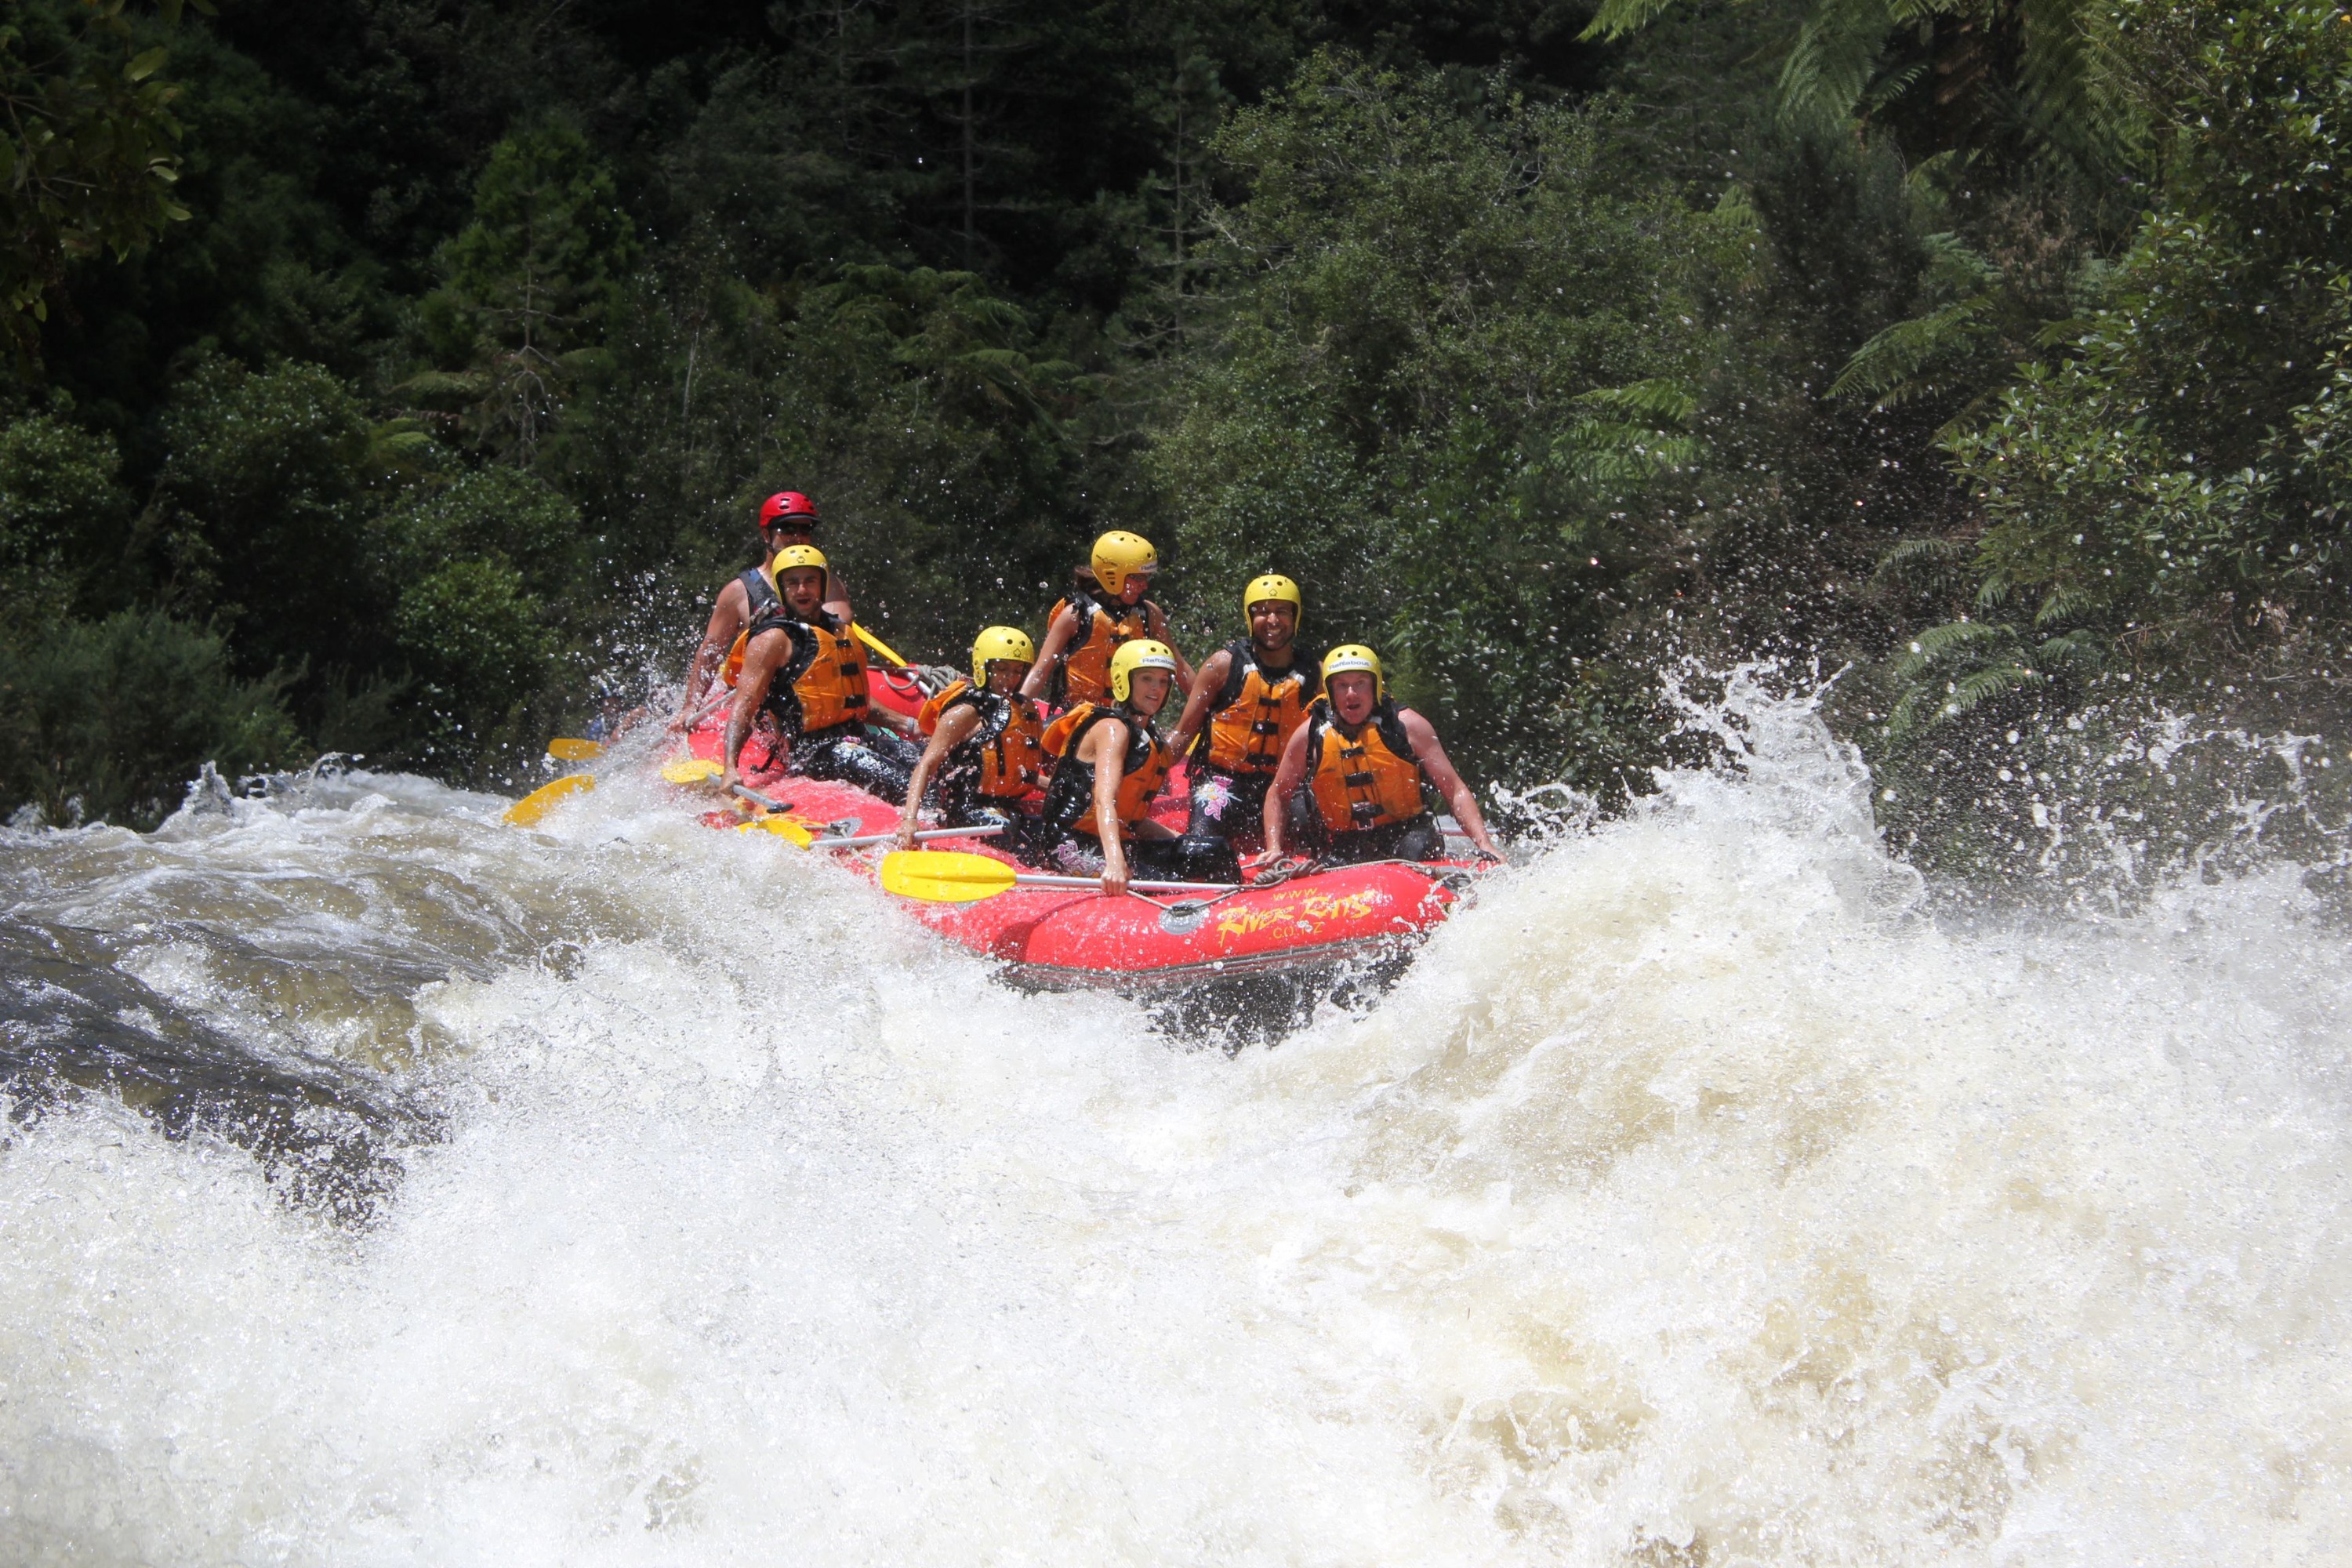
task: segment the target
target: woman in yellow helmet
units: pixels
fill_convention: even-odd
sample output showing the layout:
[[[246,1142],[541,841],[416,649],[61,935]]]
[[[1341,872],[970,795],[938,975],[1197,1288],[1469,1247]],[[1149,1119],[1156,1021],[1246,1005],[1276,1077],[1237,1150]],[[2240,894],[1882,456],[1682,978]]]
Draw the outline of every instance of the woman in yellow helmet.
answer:
[[[1184,837],[1192,877],[1228,880],[1237,874],[1237,851],[1256,849],[1265,795],[1291,736],[1304,721],[1308,703],[1319,689],[1318,672],[1296,644],[1304,605],[1298,585],[1287,576],[1267,573],[1249,582],[1241,598],[1249,637],[1233,641],[1206,659],[1198,672],[1171,744],[1177,754],[1191,756],[1191,813]]]
[[[1444,856],[1444,839],[1423,800],[1424,784],[1444,799],[1462,829],[1483,855],[1499,858],[1472,791],[1457,773],[1425,718],[1389,698],[1379,658],[1365,645],[1343,645],[1326,655],[1321,665],[1323,691],[1286,748],[1262,812],[1265,848],[1252,868],[1282,858],[1288,801],[1304,784],[1310,794],[1309,822],[1319,828],[1324,843],[1320,859],[1335,865],[1381,859],[1433,860]]]
[[[1153,875],[1175,876],[1181,868],[1178,836],[1149,816],[1150,805],[1167,777],[1174,758],[1154,728],[1178,675],[1178,659],[1165,644],[1147,637],[1122,645],[1109,663],[1107,701],[1079,703],[1056,719],[1045,733],[1045,749],[1058,759],[1037,817],[1025,822],[1016,849],[1039,864],[1076,875],[1100,873],[1106,896],[1124,894],[1133,866]]]
[[[1165,616],[1159,605],[1144,596],[1159,563],[1150,541],[1122,529],[1101,534],[1094,543],[1088,566],[1076,572],[1071,590],[1050,611],[1046,635],[1037,660],[1023,688],[1023,694],[1061,706],[1100,701],[1108,695],[1109,661],[1121,646],[1146,637],[1169,647]],[[1192,682],[1191,668],[1171,647],[1179,690],[1189,690]]]
[[[898,847],[911,849],[916,846],[919,805],[935,778],[942,824],[955,826],[1010,826],[1019,815],[1019,802],[1035,794],[1044,778],[1043,717],[1036,704],[1018,692],[1034,660],[1034,648],[1028,635],[1015,628],[992,626],[980,633],[971,648],[971,679],[959,679],[926,702],[918,720],[929,737],[910,783],[900,823]]]

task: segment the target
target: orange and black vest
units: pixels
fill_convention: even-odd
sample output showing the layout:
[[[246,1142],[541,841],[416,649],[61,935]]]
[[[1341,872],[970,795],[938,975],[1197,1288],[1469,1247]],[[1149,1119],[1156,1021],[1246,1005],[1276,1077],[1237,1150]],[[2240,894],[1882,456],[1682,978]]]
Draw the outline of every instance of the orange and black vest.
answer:
[[[1083,587],[1074,586],[1068,595],[1056,603],[1047,618],[1048,631],[1066,607],[1080,616],[1082,633],[1062,652],[1048,691],[1055,702],[1072,706],[1108,700],[1110,658],[1123,643],[1149,637],[1150,603],[1143,600],[1131,606],[1115,602],[1107,605]]]
[[[780,607],[751,624],[745,640],[780,627],[790,633],[793,652],[772,679],[763,706],[786,739],[865,721],[868,710],[867,676],[864,649],[846,624],[822,608],[805,620]]]
[[[941,768],[948,783],[961,775],[971,777],[975,794],[988,799],[1013,799],[1027,795],[1043,782],[1046,756],[1042,742],[1044,726],[1038,707],[1027,699],[1004,696],[974,687],[970,680],[959,679],[926,701],[918,717],[923,733],[933,734],[949,710],[959,706],[971,706],[981,716],[977,730],[948,752]]]
[[[774,584],[762,567],[753,567],[740,574],[737,580],[746,587],[747,599],[746,628],[738,634],[723,664],[722,674],[724,683],[730,688],[738,682],[751,625],[768,616],[781,612],[782,605]]]
[[[1058,759],[1040,812],[1041,826],[1098,837],[1094,807],[1096,768],[1077,756],[1081,741],[1097,723],[1115,718],[1124,721],[1130,737],[1115,805],[1122,838],[1130,838],[1168,776],[1174,759],[1150,721],[1123,707],[1082,703],[1061,715],[1044,731],[1043,745],[1047,752]]]
[[[1414,818],[1424,813],[1422,772],[1393,700],[1383,700],[1352,735],[1336,718],[1327,698],[1317,698],[1307,713],[1307,780],[1324,826],[1333,834],[1361,831]]]
[[[1273,774],[1287,742],[1305,720],[1312,671],[1297,658],[1288,668],[1271,669],[1258,663],[1251,642],[1237,640],[1228,645],[1229,668],[1223,685],[1192,752],[1196,763],[1232,774]]]

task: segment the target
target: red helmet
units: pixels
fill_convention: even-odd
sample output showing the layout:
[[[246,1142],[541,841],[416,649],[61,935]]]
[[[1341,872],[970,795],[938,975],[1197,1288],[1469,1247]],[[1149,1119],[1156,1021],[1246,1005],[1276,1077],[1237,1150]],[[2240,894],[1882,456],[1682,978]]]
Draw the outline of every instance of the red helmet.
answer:
[[[762,530],[772,528],[781,521],[791,519],[805,519],[810,524],[818,521],[819,514],[814,504],[803,493],[788,491],[771,495],[761,508],[760,525]]]

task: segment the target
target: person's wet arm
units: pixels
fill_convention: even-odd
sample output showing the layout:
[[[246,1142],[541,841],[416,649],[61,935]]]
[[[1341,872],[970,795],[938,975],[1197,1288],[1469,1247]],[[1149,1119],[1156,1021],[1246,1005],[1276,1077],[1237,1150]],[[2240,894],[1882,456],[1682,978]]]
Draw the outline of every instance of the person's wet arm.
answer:
[[[1283,858],[1288,802],[1304,782],[1308,734],[1307,727],[1302,725],[1287,742],[1265,795],[1262,817],[1263,852],[1253,859],[1254,864],[1269,865]]]
[[[1480,849],[1491,857],[1500,858],[1485,825],[1475,794],[1454,768],[1432,728],[1419,714],[1407,709],[1402,715],[1408,739],[1412,743],[1425,777],[1446,804],[1465,834]]]
[[[1129,736],[1125,721],[1112,718],[1094,725],[1082,750],[1093,753],[1084,758],[1094,765],[1094,811],[1098,840],[1103,847],[1102,889],[1106,897],[1119,897],[1127,891],[1129,875],[1119,830],[1118,795],[1123,779]]]
[[[1034,700],[1044,698],[1053,671],[1075,637],[1078,623],[1077,612],[1066,606],[1052,621],[1038,656],[1021,685],[1020,695]]]
[[[791,634],[780,628],[761,634],[747,647],[744,666],[740,675],[725,732],[721,786],[730,790],[740,782],[739,763],[740,751],[747,741],[776,674],[791,656],[793,646]]]
[[[1222,689],[1229,675],[1232,655],[1230,650],[1222,649],[1205,661],[1189,692],[1176,730],[1170,742],[1171,752],[1177,757],[1183,757],[1193,741],[1206,725],[1209,707],[1213,696]]]
[[[929,739],[910,779],[896,846],[902,850],[915,848],[920,801],[948,752],[971,735],[980,723],[980,712],[970,705],[959,705],[943,715]]]

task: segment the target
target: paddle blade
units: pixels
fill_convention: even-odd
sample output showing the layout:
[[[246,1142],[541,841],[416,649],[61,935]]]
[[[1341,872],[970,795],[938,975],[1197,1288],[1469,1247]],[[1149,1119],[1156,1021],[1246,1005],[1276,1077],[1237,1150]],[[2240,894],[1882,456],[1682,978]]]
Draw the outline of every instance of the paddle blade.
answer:
[[[536,826],[553,806],[571,795],[593,789],[595,781],[593,775],[582,773],[568,775],[555,780],[518,801],[502,815],[507,824],[528,827]]]
[[[1016,872],[1012,866],[988,857],[958,851],[894,851],[884,858],[881,872],[882,887],[890,893],[930,902],[970,902],[992,897],[1014,888]]]
[[[591,740],[573,738],[557,738],[550,741],[546,748],[547,753],[560,760],[575,762],[594,760],[602,756],[604,749],[601,742]]]
[[[739,831],[763,831],[786,839],[799,847],[806,847],[814,841],[814,835],[808,827],[796,820],[781,816],[771,815],[758,817],[739,825]]]
[[[706,759],[685,759],[666,763],[660,771],[662,779],[670,784],[683,785],[716,780],[723,774],[723,768],[719,763]]]

